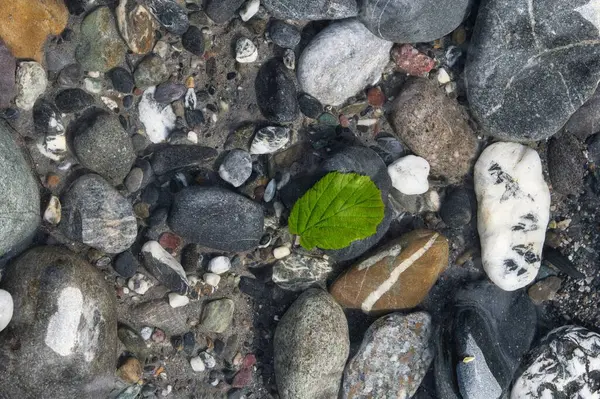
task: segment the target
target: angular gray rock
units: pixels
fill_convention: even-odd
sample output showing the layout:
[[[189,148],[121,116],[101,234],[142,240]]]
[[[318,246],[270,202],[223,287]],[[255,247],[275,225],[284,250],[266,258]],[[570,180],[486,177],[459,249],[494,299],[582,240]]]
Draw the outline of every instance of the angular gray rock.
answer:
[[[169,76],[169,72],[163,59],[159,56],[154,54],[150,54],[143,59],[138,65],[134,73],[134,77],[136,86],[142,89],[146,89],[150,87],[155,86],[165,81]]]
[[[252,174],[252,160],[250,154],[245,151],[237,149],[233,149],[225,156],[219,168],[219,175],[221,178],[235,187],[238,187],[244,184]]]
[[[135,240],[137,235],[137,222],[130,202],[111,186],[108,182],[98,175],[88,174],[77,179],[69,188],[62,198],[62,220],[58,227],[67,237],[108,253],[114,254],[122,252],[129,248]]]
[[[419,312],[406,315],[399,313],[394,313],[383,317],[375,321],[366,332],[360,348],[355,356],[348,362],[344,374],[342,398],[347,399],[355,399],[367,397],[409,399],[415,394],[434,357],[434,350],[430,340],[432,331],[431,318],[426,312]]]
[[[15,302],[15,311],[11,323],[0,336],[0,391],[6,398],[27,398],[38,397],[74,399],[84,397],[107,397],[111,388],[117,359],[117,319],[114,292],[106,283],[101,273],[86,262],[66,249],[58,247],[39,247],[30,250],[10,265],[2,287],[11,293]]]
[[[173,202],[168,221],[169,225],[174,232],[193,242],[213,249],[232,252],[246,251],[257,247],[263,234],[264,226],[264,218],[263,211],[260,205],[236,193],[217,187],[189,187],[178,193]]]
[[[593,96],[585,103],[573,114],[565,125],[563,130],[574,135],[579,139],[584,140],[588,137],[600,131],[600,90],[597,89]]]
[[[487,134],[500,138],[516,141],[543,140],[558,132],[575,112],[594,94],[600,79],[600,27],[596,3],[587,1],[541,0],[533,2],[524,0],[509,2],[501,0],[494,0],[481,3],[469,50],[465,74],[471,111]]]
[[[577,194],[581,191],[587,163],[579,142],[573,135],[565,133],[557,136],[550,139],[548,145],[548,171],[553,190],[564,195]]]
[[[342,309],[327,292],[319,289],[309,289],[302,294],[291,306],[282,317],[275,332],[274,343],[274,366],[279,395],[283,399],[316,398],[336,398],[339,391],[342,375],[349,352],[349,340],[347,320]]]
[[[117,117],[107,113],[101,112],[93,116],[79,121],[80,125],[73,139],[73,145],[75,153],[79,160],[81,165],[101,175],[114,185],[120,185],[129,172],[135,159],[135,155],[132,143],[128,133],[124,130]]]
[[[360,16],[361,22],[372,32],[379,37],[393,42],[404,43],[429,42],[444,36],[457,28],[466,16],[470,4],[470,0],[439,1],[421,0],[415,0],[408,2],[401,0],[382,1],[378,0],[365,0],[362,5]]]
[[[323,286],[327,277],[332,270],[332,264],[326,259],[293,253],[285,258],[277,261],[273,267],[272,281],[282,288],[287,290],[296,291],[302,291],[308,288],[319,285]]]
[[[308,45],[302,53],[298,62],[297,72],[298,82],[303,91],[311,95],[324,104],[339,105],[369,85],[376,83],[379,79],[390,58],[389,53],[393,43],[381,39],[370,32],[365,26],[355,19],[333,23],[320,32]]]
[[[357,16],[358,10],[357,0],[262,0],[264,6],[274,17],[282,19],[301,20],[327,20],[348,18]]]
[[[213,148],[194,145],[170,145],[156,151],[153,156],[151,163],[154,173],[158,175],[163,175],[180,169],[207,166],[217,157],[218,152]]]
[[[558,328],[550,332],[533,352],[527,368],[516,381],[511,391],[511,399],[533,399],[551,397],[588,398],[596,397],[599,393],[598,380],[597,376],[600,372],[600,335],[583,327],[570,325]]]
[[[37,184],[32,173],[31,168],[17,144],[12,137],[13,133],[4,121],[0,121],[0,191],[4,197],[0,204],[0,258],[7,257],[18,251],[35,232],[40,222],[40,198]]]
[[[207,303],[204,308],[202,313],[201,326],[206,332],[221,333],[225,332],[231,324],[235,307],[233,300],[225,298],[223,299],[215,300]]]

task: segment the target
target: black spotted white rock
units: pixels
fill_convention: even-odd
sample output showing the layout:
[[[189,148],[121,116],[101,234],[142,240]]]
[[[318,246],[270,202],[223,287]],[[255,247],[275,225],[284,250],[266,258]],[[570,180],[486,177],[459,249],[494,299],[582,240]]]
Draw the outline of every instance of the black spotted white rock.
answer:
[[[598,383],[598,376],[600,372],[600,335],[583,327],[571,325],[558,328],[550,332],[533,352],[527,368],[516,381],[513,386],[510,399],[560,398],[597,398],[600,394],[600,387]]]
[[[471,110],[485,132],[496,137],[518,141],[546,139],[558,132],[569,119],[595,92],[600,76],[600,12],[596,1],[537,0],[533,2],[525,0],[515,1],[492,0],[486,2],[480,6],[468,56],[466,75],[469,102]]]
[[[112,381],[117,360],[117,319],[114,292],[107,284],[99,271],[73,253],[62,247],[38,247],[28,251],[9,266],[1,286],[12,294],[15,306],[12,321],[0,337],[0,392],[6,398],[78,398],[83,396],[93,398],[107,397],[112,387],[108,381]]]
[[[432,330],[431,317],[426,312],[419,312],[406,315],[399,313],[394,313],[380,318],[373,323],[366,332],[359,350],[355,356],[348,362],[344,374],[342,399],[355,399],[368,397],[377,398],[383,398],[392,397],[402,399],[411,398],[415,394],[433,359],[434,355],[431,339]]]
[[[307,256],[295,253],[277,261],[273,267],[272,281],[284,289],[294,291],[302,291],[313,286],[323,285],[327,277],[332,270],[331,262],[326,259],[312,256]]]
[[[361,22],[375,34],[382,38],[393,42],[404,43],[429,42],[444,36],[457,28],[466,16],[470,4],[469,0],[445,1],[416,0],[408,2],[401,0],[382,1],[378,0],[365,0],[362,6],[360,16]]]
[[[474,174],[475,188],[478,204],[478,229],[481,242],[483,266],[489,278],[502,289],[510,291],[521,288],[532,282],[536,276],[540,266],[541,256],[547,225],[549,220],[550,196],[548,186],[543,178],[541,161],[536,151],[526,146],[516,143],[499,142],[491,145],[485,149],[477,161]]]
[[[62,198],[62,220],[59,227],[64,234],[71,239],[108,253],[120,253],[129,248],[135,240],[137,235],[137,223],[133,211],[131,203],[100,176],[93,174],[87,174],[77,179],[69,188]]]
[[[341,19],[355,17],[358,13],[358,6],[356,0],[263,0],[263,4],[274,17],[282,19],[301,20],[322,20]]]
[[[364,88],[377,82],[389,60],[389,53],[393,43],[382,39],[371,33],[365,26],[355,19],[333,23],[318,34],[303,51],[298,62],[297,71],[298,82],[303,91],[311,95],[324,104],[339,105]]]

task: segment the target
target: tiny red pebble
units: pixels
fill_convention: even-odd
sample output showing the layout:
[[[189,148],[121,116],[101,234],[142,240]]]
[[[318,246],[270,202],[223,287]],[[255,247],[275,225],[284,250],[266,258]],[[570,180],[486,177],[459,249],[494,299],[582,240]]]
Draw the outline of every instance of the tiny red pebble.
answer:
[[[57,187],[60,182],[60,178],[58,175],[54,174],[49,174],[46,179],[46,184],[47,188],[52,189]]]
[[[404,44],[392,50],[392,56],[398,68],[413,76],[422,76],[430,71],[434,67],[435,63],[433,59],[422,53],[421,53],[415,48],[409,44]]]
[[[382,90],[378,87],[373,87],[368,90],[367,96],[368,102],[371,106],[376,107],[382,107],[386,101],[386,97]]]
[[[135,96],[139,96],[143,94],[143,90],[137,87],[136,87],[133,92],[133,93]]]
[[[339,121],[340,125],[344,128],[348,128],[349,126],[349,121],[348,117],[342,114],[339,117]]]
[[[244,358],[242,362],[242,368],[249,368],[255,365],[256,363],[256,358],[254,354],[247,354]]]
[[[151,336],[152,341],[156,343],[161,343],[165,341],[166,337],[166,335],[164,331],[160,329],[156,328],[153,332]]]
[[[160,235],[159,244],[172,255],[177,254],[181,246],[182,242],[182,238],[170,232],[166,232]]]
[[[243,368],[234,376],[231,387],[236,388],[242,388],[248,386],[252,381],[252,370],[248,368]]]

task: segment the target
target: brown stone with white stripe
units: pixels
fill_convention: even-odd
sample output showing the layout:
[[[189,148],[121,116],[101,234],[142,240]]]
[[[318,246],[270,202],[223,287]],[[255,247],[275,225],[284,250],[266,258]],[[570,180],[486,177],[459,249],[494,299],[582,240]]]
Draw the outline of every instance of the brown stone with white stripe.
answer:
[[[439,233],[427,230],[416,230],[400,237],[379,250],[370,257],[353,266],[333,283],[330,289],[331,294],[343,307],[361,309],[366,313],[374,313],[414,308],[421,303],[442,272],[448,265],[449,248],[447,239]]]

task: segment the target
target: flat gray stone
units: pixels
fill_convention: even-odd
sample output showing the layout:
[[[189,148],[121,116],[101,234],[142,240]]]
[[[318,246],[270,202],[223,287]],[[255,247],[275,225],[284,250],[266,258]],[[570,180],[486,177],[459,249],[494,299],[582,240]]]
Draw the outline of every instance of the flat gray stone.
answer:
[[[225,299],[214,300],[205,305],[202,313],[201,326],[205,331],[215,333],[222,333],[226,331],[230,325],[232,321],[235,306],[233,301],[230,299],[225,298]]]
[[[274,17],[282,19],[301,20],[324,20],[341,19],[355,17],[358,13],[358,6],[356,0],[262,0],[264,6]]]

